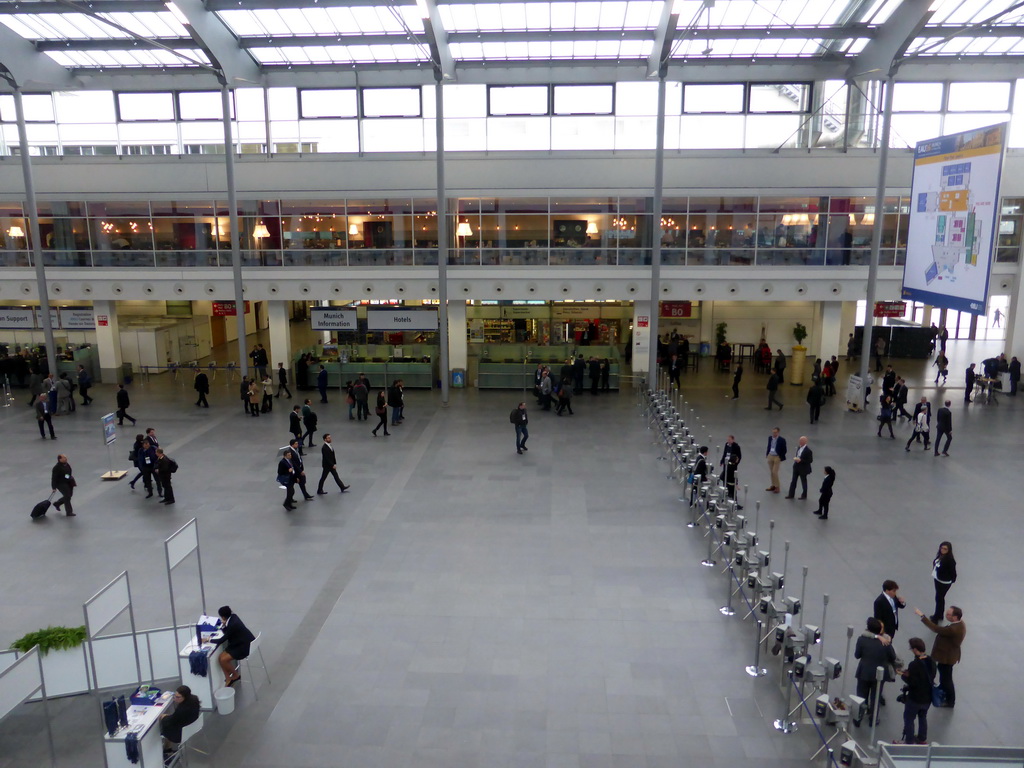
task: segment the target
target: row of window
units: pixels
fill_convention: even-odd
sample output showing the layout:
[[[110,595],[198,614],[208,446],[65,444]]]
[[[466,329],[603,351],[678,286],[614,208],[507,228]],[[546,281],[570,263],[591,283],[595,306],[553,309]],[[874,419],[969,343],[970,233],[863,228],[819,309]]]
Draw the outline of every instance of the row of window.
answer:
[[[656,82],[626,82],[614,84],[574,85],[449,85],[444,88],[446,117],[559,116],[590,115],[650,116],[656,113]],[[433,86],[299,89],[287,87],[235,89],[230,104],[232,117],[244,121],[262,121],[269,115],[273,119],[337,119],[434,117]],[[26,121],[43,123],[184,122],[222,119],[222,100],[220,91],[132,92],[80,91],[24,95]],[[674,82],[667,85],[666,114],[671,115],[696,114],[810,114],[817,86],[821,91],[819,102],[828,102],[844,89],[840,81],[817,83],[745,83],[699,84]],[[897,112],[1007,112],[1014,100],[1015,82],[936,82],[932,83],[896,83],[893,108]],[[15,122],[13,96],[0,94],[0,122]]]

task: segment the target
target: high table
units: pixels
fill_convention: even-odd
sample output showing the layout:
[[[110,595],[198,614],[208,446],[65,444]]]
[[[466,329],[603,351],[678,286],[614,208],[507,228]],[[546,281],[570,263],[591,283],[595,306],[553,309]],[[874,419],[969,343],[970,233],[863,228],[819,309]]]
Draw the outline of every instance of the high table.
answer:
[[[214,709],[213,691],[221,686],[216,684],[221,680],[221,669],[215,657],[216,651],[223,642],[223,637],[216,633],[210,641],[202,644],[198,649],[206,654],[208,662],[207,676],[203,677],[192,673],[190,662],[190,654],[197,650],[197,641],[195,637],[191,638],[188,644],[179,650],[179,667],[182,684],[187,685],[200,700],[201,709],[206,710]]]
[[[989,378],[978,376],[975,380],[976,391],[975,398],[975,402],[980,403],[999,405],[996,395],[995,385],[1000,383],[1000,379],[996,378]],[[985,395],[985,400],[981,399],[982,395]]]
[[[167,711],[167,705],[173,695],[173,691],[164,691],[155,704],[150,706],[131,705],[127,710],[128,726],[122,727],[111,736],[104,732],[104,748],[107,768],[161,768],[163,764],[162,740],[158,723],[161,714]],[[129,733],[134,733],[138,741],[140,759],[138,763],[131,763],[126,755],[125,742]]]

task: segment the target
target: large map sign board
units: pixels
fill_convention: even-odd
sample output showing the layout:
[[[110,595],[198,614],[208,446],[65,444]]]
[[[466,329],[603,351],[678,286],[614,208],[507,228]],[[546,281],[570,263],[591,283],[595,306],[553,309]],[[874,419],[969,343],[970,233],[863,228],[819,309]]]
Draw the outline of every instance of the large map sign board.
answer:
[[[911,208],[902,294],[903,299],[918,301],[934,306],[979,314],[985,314],[990,273],[999,215],[999,187],[1008,123],[1003,123],[917,143],[911,197]]]

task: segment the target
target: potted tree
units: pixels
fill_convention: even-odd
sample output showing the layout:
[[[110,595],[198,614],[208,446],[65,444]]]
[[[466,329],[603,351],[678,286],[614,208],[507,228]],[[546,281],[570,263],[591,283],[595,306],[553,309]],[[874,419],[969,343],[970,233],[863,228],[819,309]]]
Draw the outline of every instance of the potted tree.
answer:
[[[802,344],[808,333],[806,328],[802,323],[797,322],[794,327],[792,332],[796,343],[792,348],[791,366],[789,366],[790,374],[789,378],[792,385],[802,385],[805,369],[807,348]]]

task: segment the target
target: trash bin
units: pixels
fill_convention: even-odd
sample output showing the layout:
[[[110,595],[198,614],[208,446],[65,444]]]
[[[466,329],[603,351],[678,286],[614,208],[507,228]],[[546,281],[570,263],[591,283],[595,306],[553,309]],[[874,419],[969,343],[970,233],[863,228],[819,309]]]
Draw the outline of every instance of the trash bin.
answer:
[[[452,388],[465,388],[465,378],[466,374],[465,369],[457,368],[452,369]]]
[[[699,356],[704,357],[711,355],[711,347],[710,342],[702,341],[699,347]]]
[[[121,367],[121,380],[127,385],[132,383],[133,379],[133,368],[131,363],[123,363]]]
[[[233,713],[235,706],[235,692],[234,688],[226,687],[222,687],[214,692],[215,705],[220,715],[227,715]]]

